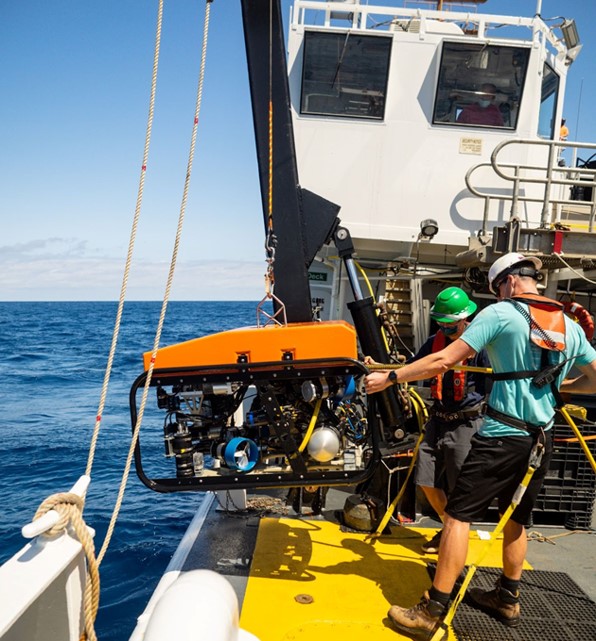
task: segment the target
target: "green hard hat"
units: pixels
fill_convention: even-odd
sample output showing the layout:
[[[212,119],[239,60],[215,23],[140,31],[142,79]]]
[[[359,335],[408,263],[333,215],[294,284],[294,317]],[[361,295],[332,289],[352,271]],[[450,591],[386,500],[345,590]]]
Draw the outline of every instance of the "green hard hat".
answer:
[[[465,291],[458,287],[449,287],[438,294],[430,311],[431,317],[436,321],[443,323],[454,323],[466,318],[474,313],[477,308],[477,304],[469,299]]]

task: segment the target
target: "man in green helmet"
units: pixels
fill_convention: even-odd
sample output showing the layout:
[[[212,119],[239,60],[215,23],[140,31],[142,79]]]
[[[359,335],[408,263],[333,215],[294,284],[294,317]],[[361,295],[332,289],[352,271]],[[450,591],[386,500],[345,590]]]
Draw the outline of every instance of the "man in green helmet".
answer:
[[[470,449],[472,437],[479,429],[485,399],[488,392],[488,381],[484,374],[478,373],[450,370],[443,375],[437,375],[431,382],[431,396],[430,419],[426,426],[424,438],[419,449],[416,473],[416,483],[422,490],[431,507],[443,522],[448,493],[453,489],[462,465]],[[461,336],[469,323],[468,319],[477,309],[476,303],[470,300],[466,292],[458,287],[449,287],[438,294],[429,314],[438,326],[438,331],[429,337],[415,356],[407,362],[412,362],[443,349],[447,345]],[[438,553],[442,529],[422,546],[422,550],[427,553]],[[483,349],[465,364],[485,368],[490,367],[487,354]]]

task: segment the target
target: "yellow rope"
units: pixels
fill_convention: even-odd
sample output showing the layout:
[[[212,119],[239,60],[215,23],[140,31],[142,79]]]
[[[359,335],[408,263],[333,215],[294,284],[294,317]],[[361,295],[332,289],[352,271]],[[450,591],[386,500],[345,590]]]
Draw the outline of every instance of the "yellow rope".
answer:
[[[408,392],[413,399],[417,402],[422,411],[422,417],[418,414],[417,416],[419,427],[421,430],[423,426],[427,421],[429,416],[428,410],[426,404],[419,394],[412,387],[408,387]]]
[[[273,42],[273,2],[270,0],[269,7],[269,90],[268,117],[268,226],[269,230],[273,230],[273,89],[272,85],[273,63]]]
[[[34,521],[51,510],[56,511],[61,517],[51,529],[43,534],[47,536],[62,534],[68,525],[71,525],[78,540],[81,544],[87,560],[87,576],[85,584],[83,607],[84,613],[85,631],[82,638],[91,641],[97,640],[94,628],[94,624],[99,606],[100,580],[93,539],[84,521],[82,514],[84,503],[84,499],[76,494],[69,492],[53,494],[45,499],[39,507],[34,517]]]
[[[559,410],[576,436],[595,474],[596,474],[596,461],[590,450],[585,438],[581,433],[579,429],[573,420],[570,413],[565,406],[559,409]],[[493,369],[473,366],[456,365],[449,369],[460,371],[473,372],[491,374]],[[402,368],[406,364],[376,364],[367,364],[367,368],[371,371],[393,370]]]

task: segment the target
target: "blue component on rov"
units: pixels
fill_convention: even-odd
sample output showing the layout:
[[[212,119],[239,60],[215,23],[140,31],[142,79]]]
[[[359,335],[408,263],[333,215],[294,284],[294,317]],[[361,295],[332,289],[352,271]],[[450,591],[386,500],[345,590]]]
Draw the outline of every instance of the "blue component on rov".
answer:
[[[259,457],[259,453],[257,445],[251,439],[240,437],[234,437],[226,446],[224,452],[224,459],[227,466],[231,469],[243,472],[249,472],[256,464]]]

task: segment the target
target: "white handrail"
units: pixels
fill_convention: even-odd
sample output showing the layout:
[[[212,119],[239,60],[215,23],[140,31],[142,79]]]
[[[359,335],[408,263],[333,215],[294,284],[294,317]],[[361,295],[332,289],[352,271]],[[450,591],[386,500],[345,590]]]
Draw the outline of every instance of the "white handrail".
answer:
[[[596,170],[583,167],[558,166],[556,150],[568,148],[575,150],[584,149],[596,152],[596,144],[565,141],[511,139],[500,142],[492,152],[490,163],[486,162],[472,166],[465,175],[465,183],[468,190],[476,197],[483,198],[485,202],[483,219],[482,234],[487,234],[489,207],[491,201],[511,201],[511,217],[518,217],[518,203],[542,203],[540,227],[544,228],[548,226],[548,213],[552,205],[590,207],[588,231],[593,232],[596,215],[596,189],[593,189],[591,200],[576,200],[568,196],[552,194],[550,189],[554,186],[567,187],[596,187]],[[530,147],[544,147],[548,149],[547,157],[543,165],[534,165],[499,161],[498,156],[503,149],[514,145]],[[512,183],[511,192],[495,194],[483,191],[472,184],[472,176],[482,168],[491,168],[498,177]],[[530,184],[543,186],[543,195],[539,197],[522,194],[522,188]]]
[[[21,531],[23,538],[31,539],[36,537],[51,529],[57,523],[60,518],[59,513],[54,510],[50,510],[38,519],[29,523],[22,527]],[[90,483],[91,479],[88,475],[82,475],[69,491],[83,499]]]

